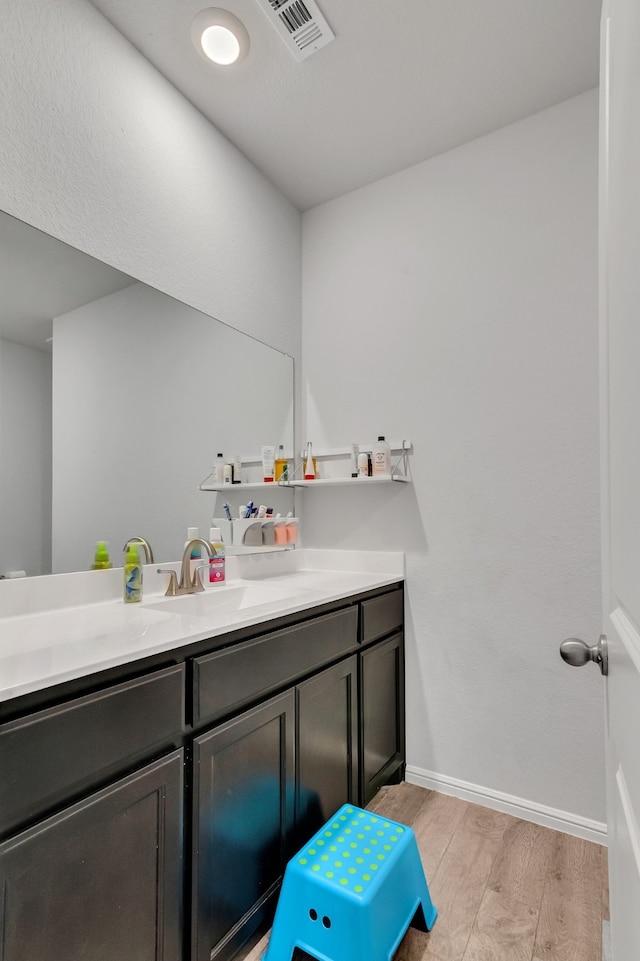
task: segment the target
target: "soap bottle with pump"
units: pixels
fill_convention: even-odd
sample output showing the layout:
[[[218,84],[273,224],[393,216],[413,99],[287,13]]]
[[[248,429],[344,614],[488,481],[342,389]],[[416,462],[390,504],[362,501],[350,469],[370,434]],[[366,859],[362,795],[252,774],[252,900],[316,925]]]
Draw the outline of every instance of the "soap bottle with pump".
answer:
[[[129,543],[127,549],[124,570],[124,603],[133,603],[140,602],[142,598],[142,567],[138,549],[135,544]]]
[[[111,569],[113,566],[110,560],[108,550],[108,543],[105,541],[98,541],[96,545],[94,561],[90,568],[93,570],[98,570]]]
[[[390,447],[384,436],[380,435],[372,451],[372,476],[390,476],[391,472],[391,452]]]
[[[225,551],[220,529],[217,527],[211,527],[209,533],[209,541],[215,552],[215,556],[209,559],[209,582],[211,585],[225,583]]]

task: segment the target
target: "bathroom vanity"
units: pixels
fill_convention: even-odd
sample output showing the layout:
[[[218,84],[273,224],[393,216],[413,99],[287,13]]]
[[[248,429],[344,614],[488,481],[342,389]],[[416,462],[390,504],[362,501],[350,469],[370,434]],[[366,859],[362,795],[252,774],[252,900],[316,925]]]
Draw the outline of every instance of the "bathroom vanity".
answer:
[[[403,587],[400,577],[374,575],[354,580],[361,588],[345,597],[318,586],[303,602],[265,600],[207,632],[205,615],[194,597],[189,616],[160,597],[147,608],[180,621],[181,642],[164,641],[106,668],[104,652],[95,671],[86,666],[74,676],[0,700],[0,884],[5,895],[0,903],[0,939],[3,961],[22,961],[44,957],[98,961],[205,961],[231,958],[249,938],[269,924],[287,858],[346,800],[365,805],[382,784],[402,780],[405,765],[404,728]],[[271,585],[264,581],[257,586],[269,598]],[[226,602],[223,593],[202,603]]]

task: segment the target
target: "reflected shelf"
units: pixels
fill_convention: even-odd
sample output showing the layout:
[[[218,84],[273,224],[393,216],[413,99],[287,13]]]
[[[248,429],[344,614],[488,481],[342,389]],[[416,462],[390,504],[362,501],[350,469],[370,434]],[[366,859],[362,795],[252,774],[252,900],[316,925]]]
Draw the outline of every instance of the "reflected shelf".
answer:
[[[206,491],[233,493],[238,493],[245,490],[268,488],[274,489],[294,486],[290,484],[282,484],[272,481],[261,481],[259,482],[243,482],[239,484],[228,484],[224,485],[208,484],[203,484],[199,485],[199,490]]]

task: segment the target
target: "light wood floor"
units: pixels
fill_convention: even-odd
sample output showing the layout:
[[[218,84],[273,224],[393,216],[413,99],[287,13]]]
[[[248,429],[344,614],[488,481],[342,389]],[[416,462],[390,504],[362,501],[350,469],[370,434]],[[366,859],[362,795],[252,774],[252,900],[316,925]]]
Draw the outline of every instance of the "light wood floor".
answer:
[[[369,808],[411,826],[415,832],[432,898],[439,912],[434,929],[427,934],[409,929],[393,961],[602,961],[601,922],[608,918],[608,893],[606,848],[413,785],[406,783],[382,789]],[[268,934],[241,957],[241,961],[260,961],[268,940]]]

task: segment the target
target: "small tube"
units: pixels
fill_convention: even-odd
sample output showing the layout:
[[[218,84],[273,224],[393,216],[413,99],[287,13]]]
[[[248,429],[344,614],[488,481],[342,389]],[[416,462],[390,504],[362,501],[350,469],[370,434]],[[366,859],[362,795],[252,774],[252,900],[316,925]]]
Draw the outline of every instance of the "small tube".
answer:
[[[351,444],[351,478],[358,478],[358,468],[359,446],[356,444]]]

